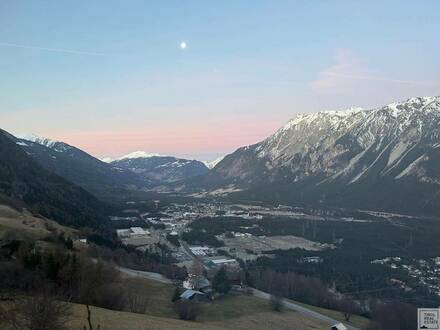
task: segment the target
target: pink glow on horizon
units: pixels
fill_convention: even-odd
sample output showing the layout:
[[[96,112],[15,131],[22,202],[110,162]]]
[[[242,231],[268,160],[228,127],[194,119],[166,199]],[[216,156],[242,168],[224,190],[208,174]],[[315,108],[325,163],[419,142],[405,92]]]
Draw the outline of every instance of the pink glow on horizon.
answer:
[[[280,122],[263,121],[259,122],[236,121],[225,123],[213,123],[206,125],[195,125],[177,124],[164,126],[152,125],[144,129],[109,131],[95,131],[73,132],[49,135],[49,137],[71,144],[97,157],[117,157],[138,150],[168,155],[195,155],[224,154],[232,152],[242,146],[256,143],[275,132],[280,126]]]

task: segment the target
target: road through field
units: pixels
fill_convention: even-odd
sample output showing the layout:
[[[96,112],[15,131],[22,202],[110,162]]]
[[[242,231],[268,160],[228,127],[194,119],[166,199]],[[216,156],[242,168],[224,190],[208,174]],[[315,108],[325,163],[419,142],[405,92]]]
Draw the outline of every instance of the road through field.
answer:
[[[339,323],[341,322],[312,310],[302,306],[286,300],[284,300],[284,306],[288,309],[298,312],[308,317],[314,318],[332,325]],[[151,272],[140,271],[122,267],[117,267],[121,272],[129,276],[143,278],[153,280],[161,283],[168,284],[172,284],[173,281],[163,276],[162,274]],[[270,300],[270,294],[256,289],[252,289],[252,295],[258,298],[266,300]],[[348,330],[361,330],[359,328],[345,324]]]
[[[330,325],[334,325],[340,323],[340,321],[336,320],[317,312],[302,306],[286,300],[283,300],[283,304],[286,308],[300,313],[306,316],[314,318],[320,320],[329,324]],[[256,289],[252,289],[252,294],[256,297],[267,300],[270,300],[271,295],[265,292]],[[361,330],[359,328],[345,324],[348,330]]]

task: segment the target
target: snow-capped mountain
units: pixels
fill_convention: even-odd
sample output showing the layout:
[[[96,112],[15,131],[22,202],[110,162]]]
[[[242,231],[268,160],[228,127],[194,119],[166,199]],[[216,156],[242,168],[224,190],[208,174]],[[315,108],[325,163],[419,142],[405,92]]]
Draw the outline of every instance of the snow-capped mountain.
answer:
[[[135,151],[120,157],[116,158],[107,157],[101,158],[101,161],[108,163],[110,163],[116,161],[120,161],[126,159],[148,158],[152,157],[156,157],[163,156],[157,153],[148,153],[144,151]]]
[[[28,141],[31,142],[50,148],[58,152],[64,152],[72,148],[71,146],[65,143],[36,135],[37,134],[24,134],[20,135],[15,136],[22,140]],[[25,142],[22,142],[22,145],[24,145]]]
[[[21,135],[16,139],[16,143],[45,168],[74,183],[94,192],[114,186],[135,186],[144,187],[150,184],[148,180],[136,175],[130,171],[117,168],[99,160],[87,153],[75,147],[63,142],[41,137],[34,135]]]
[[[213,169],[222,159],[223,161],[224,156],[220,156],[222,157],[219,157],[212,161],[203,161],[203,162],[206,166],[207,167],[209,168],[207,169]]]
[[[401,102],[368,110],[353,108],[343,111],[329,111],[297,115],[283,127],[262,142],[241,148],[226,157],[200,181],[201,187],[226,187],[244,190],[254,198],[271,199],[279,199],[285,202],[324,203],[330,205],[408,211],[439,212],[437,205],[440,205],[440,111],[440,97],[417,97]]]
[[[196,160],[190,160],[178,158],[170,156],[164,156],[137,151],[122,157],[117,160],[111,162],[112,165],[118,168],[129,170],[133,172],[157,183],[166,183],[173,182],[207,173],[209,170],[204,163]]]

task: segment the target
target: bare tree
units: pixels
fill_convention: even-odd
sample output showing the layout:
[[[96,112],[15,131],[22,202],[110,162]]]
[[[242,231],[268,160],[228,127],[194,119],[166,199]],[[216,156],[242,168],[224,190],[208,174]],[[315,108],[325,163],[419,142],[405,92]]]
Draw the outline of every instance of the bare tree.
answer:
[[[275,294],[272,294],[270,297],[270,301],[271,307],[274,311],[278,312],[282,312],[284,309],[284,303],[281,297]]]
[[[340,310],[344,317],[345,321],[349,322],[352,315],[358,312],[359,309],[357,303],[353,300],[349,298],[347,298],[340,300],[337,304],[337,308]]]
[[[376,330],[408,330],[415,329],[417,325],[417,310],[415,306],[414,306],[396,301],[390,301],[392,302],[381,303],[377,304],[374,308],[372,317],[374,324],[369,328]]]
[[[129,289],[127,293],[127,303],[128,307],[132,313],[138,313],[142,314],[145,313],[146,309],[148,305],[148,300],[146,296],[138,293],[133,289]]]
[[[47,330],[58,329],[56,330],[66,329],[66,324],[69,320],[71,315],[71,310],[69,304],[59,301],[54,297],[46,293],[43,293],[38,295],[25,297],[16,297],[9,303],[0,306],[0,321],[9,325],[14,329],[19,330],[29,329],[36,330]]]

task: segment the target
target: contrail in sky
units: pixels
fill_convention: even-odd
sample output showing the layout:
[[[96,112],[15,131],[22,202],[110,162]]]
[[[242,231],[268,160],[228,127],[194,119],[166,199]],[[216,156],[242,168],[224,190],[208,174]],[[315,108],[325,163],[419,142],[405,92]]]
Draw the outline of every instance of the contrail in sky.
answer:
[[[92,52],[75,50],[59,48],[55,48],[41,47],[25,45],[20,44],[10,43],[0,42],[0,47],[10,47],[28,49],[40,50],[54,52],[72,54],[82,55],[103,56],[109,56],[109,54],[102,53],[96,52]]]

